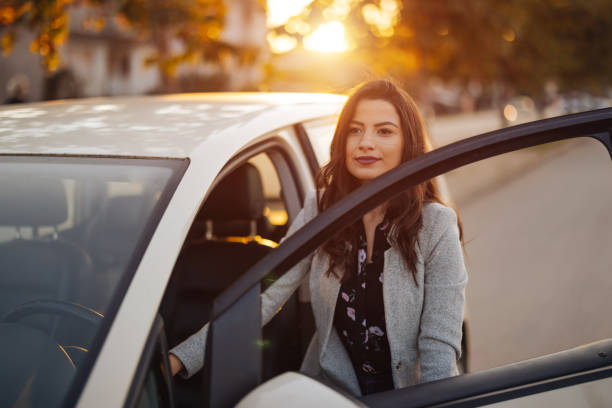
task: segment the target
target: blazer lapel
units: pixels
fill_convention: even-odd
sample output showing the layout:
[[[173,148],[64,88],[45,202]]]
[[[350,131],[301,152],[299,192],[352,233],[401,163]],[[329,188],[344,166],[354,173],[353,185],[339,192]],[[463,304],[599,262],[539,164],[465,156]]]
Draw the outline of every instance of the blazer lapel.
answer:
[[[383,280],[383,298],[388,339],[392,355],[402,346],[402,341],[407,341],[400,338],[405,328],[406,320],[410,319],[414,309],[411,305],[413,300],[413,295],[410,285],[412,278],[406,273],[401,253],[395,247],[391,247],[385,254],[385,260]]]
[[[320,317],[320,326],[319,339],[321,347],[320,350],[320,358],[324,355],[331,332],[333,323],[337,299],[341,285],[340,281],[336,276],[329,275],[325,272],[321,272],[320,281],[320,293],[326,310]]]

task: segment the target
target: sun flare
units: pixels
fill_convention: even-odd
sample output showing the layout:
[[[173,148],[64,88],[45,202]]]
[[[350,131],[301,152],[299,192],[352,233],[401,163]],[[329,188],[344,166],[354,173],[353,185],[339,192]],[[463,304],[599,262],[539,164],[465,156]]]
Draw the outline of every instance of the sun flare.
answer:
[[[270,27],[276,27],[285,24],[290,18],[299,14],[303,11],[305,7],[309,5],[314,0],[267,0],[267,25]]]
[[[347,51],[349,47],[345,34],[345,29],[341,22],[335,21],[330,21],[332,22],[322,24],[308,36],[304,38],[304,48],[311,51],[315,51],[327,53],[335,53]]]

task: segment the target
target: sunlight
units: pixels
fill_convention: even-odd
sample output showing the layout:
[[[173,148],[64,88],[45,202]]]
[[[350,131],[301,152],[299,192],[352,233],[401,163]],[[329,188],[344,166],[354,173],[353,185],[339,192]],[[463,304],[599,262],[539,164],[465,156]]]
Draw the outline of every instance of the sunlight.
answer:
[[[273,33],[269,33],[267,36],[267,40],[271,51],[274,53],[280,54],[288,52],[292,50],[296,47],[297,43],[296,39],[285,34],[277,35]]]
[[[346,39],[344,26],[339,21],[334,21],[320,25],[313,33],[304,38],[304,48],[313,51],[323,52],[327,53],[342,52],[346,51],[349,47]]]
[[[384,37],[391,37],[394,33],[394,27],[397,23],[400,16],[400,4],[395,0],[381,0],[380,7],[378,7],[372,3],[368,3],[362,7],[362,14],[365,21],[374,27],[378,35]]]
[[[267,25],[270,27],[276,27],[284,24],[292,17],[301,13],[305,7],[309,5],[314,0],[267,0]]]

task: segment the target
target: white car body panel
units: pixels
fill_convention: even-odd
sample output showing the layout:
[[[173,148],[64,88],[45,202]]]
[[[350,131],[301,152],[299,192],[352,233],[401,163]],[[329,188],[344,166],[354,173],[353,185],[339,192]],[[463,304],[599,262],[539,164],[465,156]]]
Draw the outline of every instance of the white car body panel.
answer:
[[[272,379],[264,383],[248,394],[236,405],[236,408],[270,408],[290,406],[294,408],[328,407],[339,408],[349,408],[364,407],[364,405],[355,400],[352,400],[315,380],[301,374],[293,372],[287,372]]]

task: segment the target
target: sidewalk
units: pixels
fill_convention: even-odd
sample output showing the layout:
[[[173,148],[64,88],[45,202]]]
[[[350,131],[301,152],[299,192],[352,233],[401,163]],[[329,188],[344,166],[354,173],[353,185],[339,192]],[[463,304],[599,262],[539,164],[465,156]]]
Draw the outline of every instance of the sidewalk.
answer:
[[[459,208],[467,206],[475,200],[516,179],[548,159],[566,151],[572,145],[568,143],[559,143],[540,146],[509,153],[473,163],[450,172],[445,175],[446,183],[453,201]],[[498,112],[493,110],[479,112],[444,116],[430,121],[429,126],[430,135],[434,146],[438,147],[446,145],[462,139],[501,128],[501,122]]]
[[[497,110],[493,109],[471,113],[465,113],[441,116],[428,120],[428,128],[430,136],[435,147],[440,147],[457,141],[465,138],[501,128],[502,124],[501,119]]]

